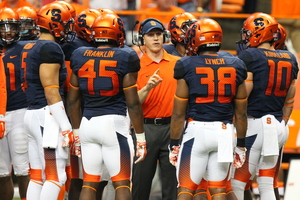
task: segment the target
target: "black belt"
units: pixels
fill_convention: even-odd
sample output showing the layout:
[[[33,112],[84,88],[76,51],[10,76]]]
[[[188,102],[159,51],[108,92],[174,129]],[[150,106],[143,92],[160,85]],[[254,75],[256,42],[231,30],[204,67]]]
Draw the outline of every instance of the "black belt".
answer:
[[[144,123],[146,124],[150,124],[161,125],[170,124],[171,120],[171,117],[167,117],[165,118],[144,118]]]

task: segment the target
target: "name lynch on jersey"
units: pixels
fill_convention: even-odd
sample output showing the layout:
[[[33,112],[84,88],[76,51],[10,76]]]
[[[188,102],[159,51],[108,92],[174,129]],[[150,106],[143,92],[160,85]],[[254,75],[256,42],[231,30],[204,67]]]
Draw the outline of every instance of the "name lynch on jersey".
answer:
[[[83,56],[94,57],[113,57],[115,52],[116,51],[100,51],[86,50],[83,55]]]
[[[225,64],[225,60],[223,58],[211,59],[205,58],[205,64],[216,65],[218,65]]]

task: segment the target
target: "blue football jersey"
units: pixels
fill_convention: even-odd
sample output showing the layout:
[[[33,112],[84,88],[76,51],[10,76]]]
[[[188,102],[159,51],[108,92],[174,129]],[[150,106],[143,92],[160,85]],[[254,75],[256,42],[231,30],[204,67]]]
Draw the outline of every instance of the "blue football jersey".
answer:
[[[3,63],[4,65],[6,77],[7,93],[7,106],[5,110],[10,111],[27,107],[27,102],[25,94],[22,90],[21,85],[21,52],[24,46],[29,41],[20,41],[10,45],[8,49],[4,51]]]
[[[247,76],[247,71],[244,62],[237,57],[231,56],[207,55],[201,55],[199,56],[186,56],[177,61],[174,71],[174,78],[179,79],[184,79],[188,85],[189,91],[189,95],[187,117],[199,121],[221,121],[225,123],[232,122],[234,108],[233,107],[233,99],[236,95],[238,86],[243,83]]]
[[[63,99],[63,95],[64,87],[63,87],[67,74],[66,68],[64,62],[64,56],[63,52],[61,48],[58,44],[53,41],[45,40],[35,40],[37,41],[27,43],[24,47],[22,53],[22,65],[21,78],[24,89],[25,87],[25,92],[27,99],[28,104],[30,109],[38,109],[48,105],[44,92],[44,89],[41,83],[39,73],[40,69],[40,65],[44,63],[58,63],[62,65],[59,72],[59,92]]]
[[[271,114],[275,116],[278,120],[282,120],[282,111],[287,93],[292,81],[297,78],[298,69],[298,65],[295,56],[291,53],[287,51],[283,50],[268,50],[260,48],[249,48],[239,53],[239,58],[243,60],[245,63],[249,72],[253,73],[253,87],[252,91],[249,96],[248,101],[248,114],[254,117],[259,118],[267,114]]]
[[[61,45],[63,51],[65,56],[65,60],[68,61],[70,61],[72,53],[78,48],[81,47],[86,46],[84,47],[89,47],[92,45],[85,40],[78,37],[75,37],[73,41],[73,42],[70,43],[66,42]]]
[[[71,57],[71,68],[78,78],[79,86],[83,96],[84,106],[83,116],[87,117],[100,116],[100,115],[113,114],[126,115],[126,103],[123,88],[123,78],[128,73],[138,72],[140,68],[140,62],[138,56],[134,50],[130,48],[108,48],[80,47],[74,51]]]
[[[166,51],[168,53],[172,55],[178,56],[179,57],[183,57],[176,49],[175,45],[173,44],[164,44],[163,47]]]

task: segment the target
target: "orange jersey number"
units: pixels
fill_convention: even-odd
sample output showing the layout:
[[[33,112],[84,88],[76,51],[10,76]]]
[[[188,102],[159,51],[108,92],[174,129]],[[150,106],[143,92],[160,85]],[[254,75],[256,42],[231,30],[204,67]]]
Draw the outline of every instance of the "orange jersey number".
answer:
[[[15,69],[15,65],[12,63],[7,63],[7,67],[9,71],[9,75],[10,89],[11,90],[13,91],[16,90],[16,80]]]
[[[292,65],[290,62],[286,61],[280,61],[277,63],[274,62],[274,60],[268,60],[268,64],[270,68],[269,76],[268,81],[268,85],[266,90],[265,95],[270,95],[274,94],[276,96],[281,97],[285,97],[286,95],[291,82],[291,77]]]
[[[111,79],[112,86],[112,90],[100,90],[100,95],[105,96],[113,96],[119,93],[119,79],[118,75],[115,71],[106,69],[109,68],[113,68],[117,67],[117,61],[109,60],[100,60],[99,67],[98,65],[99,70],[98,77],[107,77]],[[94,79],[98,76],[95,70],[94,71],[95,60],[90,59],[78,70],[78,76],[87,78],[87,88],[90,95],[95,95],[94,83]]]
[[[27,58],[28,52],[23,52],[22,55],[22,64],[21,69],[22,67],[24,74],[24,78],[23,76],[24,80],[22,84],[22,88],[24,92],[27,87],[28,89],[28,84],[26,80],[26,62],[24,60]]]
[[[231,67],[224,67],[217,69],[217,71],[215,74],[215,70],[210,67],[197,67],[196,69],[196,73],[198,74],[202,74],[205,76],[200,79],[200,84],[203,85],[207,85],[207,97],[197,97],[196,99],[196,103],[211,103],[215,101],[216,100],[220,103],[229,103],[235,95],[236,93],[236,72],[235,68]],[[226,90],[226,88],[230,88],[230,93],[229,95],[229,90]]]

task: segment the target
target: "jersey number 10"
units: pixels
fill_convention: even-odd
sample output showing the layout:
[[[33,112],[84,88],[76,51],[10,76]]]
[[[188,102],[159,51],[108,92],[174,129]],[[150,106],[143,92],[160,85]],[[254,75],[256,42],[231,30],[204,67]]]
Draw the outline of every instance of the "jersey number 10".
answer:
[[[265,95],[272,95],[272,94],[279,97],[285,97],[286,95],[291,82],[291,75],[292,65],[290,62],[286,61],[280,61],[276,64],[274,60],[268,60],[269,69],[270,69],[267,88],[265,92]]]

